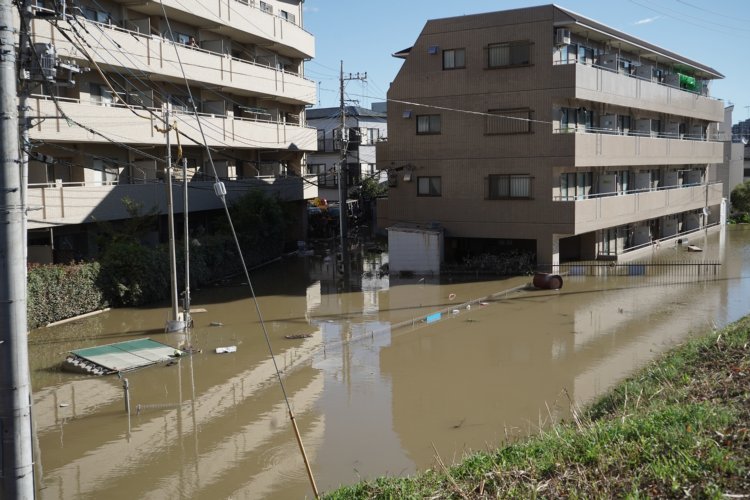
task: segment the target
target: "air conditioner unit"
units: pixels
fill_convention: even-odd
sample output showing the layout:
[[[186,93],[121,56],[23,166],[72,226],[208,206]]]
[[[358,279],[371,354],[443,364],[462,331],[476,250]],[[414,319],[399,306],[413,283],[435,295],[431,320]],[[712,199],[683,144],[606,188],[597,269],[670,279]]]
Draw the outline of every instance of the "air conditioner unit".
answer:
[[[555,45],[569,45],[571,42],[571,34],[570,30],[563,28],[559,28],[555,30]]]

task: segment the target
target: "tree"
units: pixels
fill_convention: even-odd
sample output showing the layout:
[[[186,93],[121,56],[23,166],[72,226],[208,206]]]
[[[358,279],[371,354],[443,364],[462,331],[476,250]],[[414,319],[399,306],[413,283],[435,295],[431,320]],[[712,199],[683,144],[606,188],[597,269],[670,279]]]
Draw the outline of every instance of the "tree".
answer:
[[[750,180],[748,180],[734,188],[731,193],[730,198],[731,204],[734,211],[746,213],[750,213]]]
[[[362,180],[360,193],[363,199],[367,200],[374,199],[387,194],[388,188],[386,184],[380,184],[377,178],[371,177],[367,177]]]
[[[258,190],[251,190],[233,203],[230,207],[230,212],[236,232],[243,252],[249,265],[257,264],[279,256],[283,251],[288,222],[281,203],[277,198],[269,196]]]

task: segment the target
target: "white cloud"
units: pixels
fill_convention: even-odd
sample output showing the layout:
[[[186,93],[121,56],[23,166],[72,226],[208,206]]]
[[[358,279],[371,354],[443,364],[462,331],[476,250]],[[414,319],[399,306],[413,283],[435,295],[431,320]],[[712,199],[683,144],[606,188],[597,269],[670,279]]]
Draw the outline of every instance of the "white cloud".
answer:
[[[639,25],[648,24],[653,22],[660,18],[662,16],[656,16],[654,17],[646,18],[639,20],[634,23],[635,25]]]

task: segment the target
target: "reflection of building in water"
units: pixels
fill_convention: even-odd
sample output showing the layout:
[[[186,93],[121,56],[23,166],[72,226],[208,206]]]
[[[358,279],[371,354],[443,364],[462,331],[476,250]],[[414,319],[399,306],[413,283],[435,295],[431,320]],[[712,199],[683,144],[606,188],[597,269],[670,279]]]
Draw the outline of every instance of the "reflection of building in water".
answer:
[[[512,299],[493,303],[421,328],[394,331],[392,345],[383,350],[380,360],[381,374],[393,381],[393,425],[407,453],[420,467],[429,466],[434,456],[432,442],[441,453],[450,454],[494,444],[505,439],[505,433],[534,431],[540,422],[548,422],[551,415],[567,417],[569,409],[568,397],[580,403],[589,401],[678,341],[710,329],[713,325],[699,322],[695,318],[713,317],[725,308],[722,302],[728,282],[723,280],[707,282],[654,286],[645,281],[625,278],[604,281],[593,278],[577,278],[566,281],[566,289],[560,293],[522,292]],[[712,246],[720,235],[711,235]],[[397,293],[400,287],[392,287],[391,296]]]
[[[375,321],[345,325],[330,323],[321,323],[321,329],[326,348],[317,352],[312,367],[323,371],[325,379],[325,388],[320,404],[325,407],[326,422],[325,433],[316,451],[318,461],[328,469],[347,472],[348,476],[338,473],[333,484],[354,483],[362,479],[414,471],[414,465],[404,454],[398,437],[394,430],[392,408],[392,386],[391,379],[378,371],[380,353],[391,344],[391,333],[389,324]],[[348,337],[350,342],[342,343],[343,337]],[[343,333],[347,327],[348,334]]]
[[[379,292],[389,290],[389,275],[381,271],[383,265],[388,264],[388,258],[387,253],[369,256],[363,260],[362,281],[361,286],[363,297],[363,313],[365,316],[370,315],[375,315],[380,311],[379,302]]]
[[[389,278],[387,273],[382,273],[381,269],[388,261],[388,254],[367,254],[362,259],[362,269],[361,274],[352,273],[352,293],[340,293],[340,280],[337,276],[335,258],[329,254],[321,259],[311,259],[307,268],[309,279],[314,282],[307,289],[307,307],[308,319],[318,316],[337,316],[343,314],[351,316],[378,314],[379,308],[380,292],[389,290]]]

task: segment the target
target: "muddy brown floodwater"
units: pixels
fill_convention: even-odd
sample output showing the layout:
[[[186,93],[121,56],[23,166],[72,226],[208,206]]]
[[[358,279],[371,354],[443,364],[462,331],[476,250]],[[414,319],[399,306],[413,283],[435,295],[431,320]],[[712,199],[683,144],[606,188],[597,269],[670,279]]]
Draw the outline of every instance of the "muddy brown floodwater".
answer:
[[[338,290],[330,263],[318,257],[288,259],[255,272],[252,276],[261,311],[319,488],[323,491],[381,475],[406,475],[435,465],[436,451],[446,463],[460,459],[464,453],[497,445],[505,439],[535,432],[552,419],[568,417],[569,399],[584,404],[676,342],[730,322],[750,312],[750,229],[732,226],[725,232],[690,239],[705,251],[689,254],[680,248],[659,249],[664,259],[722,260],[719,279],[677,283],[663,278],[635,277],[608,278],[567,277],[562,291],[516,290],[501,294],[483,304],[467,302],[527,284],[529,277],[464,283],[424,279],[390,279],[366,272],[349,293]],[[39,495],[42,499],[287,498],[313,497],[248,287],[229,286],[194,291],[194,306],[208,310],[197,314],[189,342],[203,351],[172,366],[154,366],[126,374],[131,390],[132,415],[125,414],[122,382],[117,376],[86,377],[58,371],[65,351],[144,336],[176,345],[182,338],[161,333],[168,308],[117,310],[63,325],[34,331],[30,336]],[[387,256],[366,258],[365,271],[376,269]],[[237,345],[236,353],[215,354],[215,347]],[[440,320],[426,323],[423,318],[443,310]],[[286,335],[313,334],[307,338],[287,340]]]

